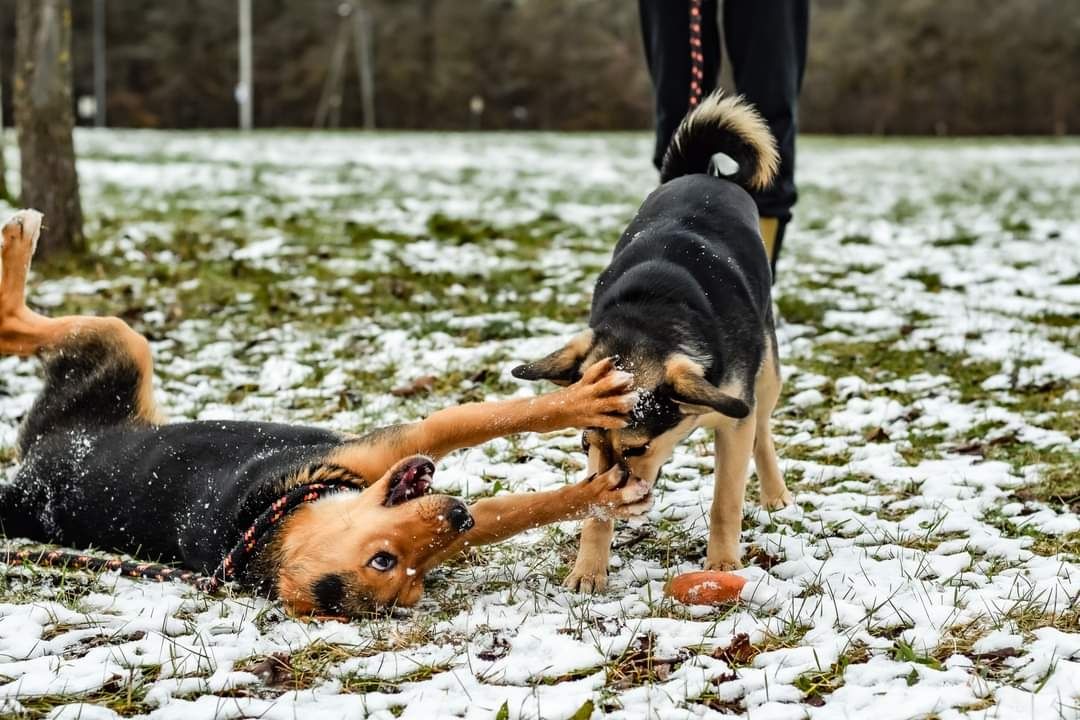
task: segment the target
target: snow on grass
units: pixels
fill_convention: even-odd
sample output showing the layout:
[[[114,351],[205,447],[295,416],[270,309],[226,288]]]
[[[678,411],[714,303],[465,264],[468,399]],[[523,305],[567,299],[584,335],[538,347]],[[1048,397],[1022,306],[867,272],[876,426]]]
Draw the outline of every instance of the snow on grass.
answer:
[[[747,503],[743,537],[748,582],[739,605],[726,608],[684,607],[662,597],[664,580],[703,562],[712,482],[711,441],[695,435],[667,465],[650,517],[618,527],[608,593],[589,598],[560,587],[576,549],[573,525],[536,530],[434,572],[419,608],[346,624],[287,618],[275,604],[239,595],[211,599],[185,587],[29,567],[8,567],[0,577],[0,712],[31,717],[276,718],[690,718],[741,715],[756,718],[1080,717],[1080,313],[1080,223],[1072,211],[1080,186],[1080,145],[1067,142],[884,142],[808,138],[800,155],[800,206],[785,249],[777,295],[786,386],[774,423],[782,464],[797,504],[773,514]],[[645,135],[488,135],[93,132],[77,137],[93,260],[36,268],[31,301],[50,312],[120,313],[152,340],[162,401],[173,419],[230,417],[318,423],[351,431],[407,420],[452,403],[537,391],[511,378],[508,368],[554,349],[586,321],[590,288],[620,230],[654,182]],[[548,488],[579,476],[584,467],[575,433],[504,439],[445,459],[436,478],[441,489],[474,496]],[[0,359],[0,459],[11,473],[16,426],[40,386],[33,362]],[[390,391],[431,375],[430,390],[401,398]]]

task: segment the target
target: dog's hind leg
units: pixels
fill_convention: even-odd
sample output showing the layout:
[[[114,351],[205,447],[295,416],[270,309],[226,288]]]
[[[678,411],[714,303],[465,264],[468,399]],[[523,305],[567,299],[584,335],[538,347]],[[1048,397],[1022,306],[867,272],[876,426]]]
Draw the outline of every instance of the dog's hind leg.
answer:
[[[776,353],[770,351],[756,383],[756,432],[754,446],[754,456],[756,472],[760,483],[761,505],[767,509],[779,509],[792,503],[793,499],[787,488],[780,469],[771,429],[771,416],[780,394],[781,382],[780,376],[776,363]]]
[[[152,392],[152,358],[147,340],[118,318],[75,316],[50,318],[34,312],[25,303],[26,281],[30,263],[41,228],[42,215],[36,211],[24,210],[17,213],[3,226],[0,250],[0,353],[22,356],[41,355],[45,361],[46,385],[30,412],[24,425],[19,449],[23,454],[35,439],[46,432],[67,427],[101,425],[125,421],[153,423],[159,419]]]

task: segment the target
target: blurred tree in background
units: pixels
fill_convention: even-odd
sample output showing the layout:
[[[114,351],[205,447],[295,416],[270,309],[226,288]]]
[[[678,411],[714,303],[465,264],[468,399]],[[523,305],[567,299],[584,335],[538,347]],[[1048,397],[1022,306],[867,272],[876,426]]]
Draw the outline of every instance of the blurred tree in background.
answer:
[[[890,0],[813,0],[811,22],[810,58],[801,105],[802,127],[810,132],[911,133],[1064,133],[1080,129],[1080,3],[1075,0]],[[651,124],[649,88],[638,28],[637,3],[627,0],[355,0],[373,19],[377,115],[382,128],[643,129]],[[237,3],[227,0],[107,0],[108,116],[112,125],[148,127],[230,127],[236,124]],[[255,125],[311,127],[327,76],[340,24],[339,0],[254,0]],[[92,3],[80,0],[74,7],[74,59],[76,96],[93,94]],[[342,126],[360,126],[363,121],[355,61],[346,62],[340,114]],[[11,38],[14,0],[0,0],[0,37]],[[0,42],[4,69],[10,71],[10,42]]]
[[[1075,133],[1080,131],[1080,2],[1053,0],[1011,0],[992,2],[977,0],[905,0],[898,2],[858,2],[851,0],[815,0],[812,10],[808,68],[803,94],[802,115],[805,129],[832,132],[972,134],[977,133]]]
[[[6,167],[4,153],[6,143],[6,139],[3,131],[5,126],[6,118],[4,110],[3,97],[5,89],[5,78],[2,65],[0,65],[0,199],[8,199],[9,195],[6,180]],[[0,62],[2,62],[2,54],[0,54]]]
[[[21,205],[43,211],[49,232],[43,233],[38,248],[39,257],[47,257],[58,252],[83,249],[82,216],[72,137],[73,119],[71,48],[72,21],[70,0],[18,0],[14,84],[14,104],[20,156]]]

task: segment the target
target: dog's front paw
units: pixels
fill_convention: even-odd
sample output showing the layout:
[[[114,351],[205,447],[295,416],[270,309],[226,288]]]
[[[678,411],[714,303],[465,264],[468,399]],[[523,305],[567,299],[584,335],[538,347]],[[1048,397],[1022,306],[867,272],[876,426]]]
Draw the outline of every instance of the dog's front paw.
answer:
[[[625,519],[640,516],[649,510],[652,504],[651,484],[638,477],[631,476],[620,466],[614,466],[607,471],[590,477],[582,482],[583,488],[592,495],[589,507],[591,516],[603,519]]]
[[[605,592],[607,586],[607,568],[596,562],[587,561],[583,562],[579,559],[570,573],[563,582],[563,586],[572,591],[576,591],[586,594]]]
[[[705,564],[704,570],[726,572],[740,569],[744,566],[738,557],[725,556],[721,556],[715,559],[708,559]]]
[[[633,374],[616,369],[613,359],[608,358],[599,361],[589,367],[578,382],[552,395],[561,426],[586,428],[595,427],[615,429],[625,427],[631,412],[638,400],[638,395],[633,388]]]
[[[793,504],[794,500],[792,493],[785,489],[781,495],[772,498],[766,497],[762,497],[761,504],[764,509],[769,510],[778,510]]]

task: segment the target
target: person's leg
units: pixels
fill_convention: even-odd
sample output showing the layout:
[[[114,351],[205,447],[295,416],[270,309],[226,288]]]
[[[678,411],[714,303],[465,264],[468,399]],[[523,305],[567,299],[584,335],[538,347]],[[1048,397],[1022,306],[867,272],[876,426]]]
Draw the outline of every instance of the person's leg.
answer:
[[[671,137],[689,108],[691,92],[690,0],[639,0],[639,11],[646,59],[654,89],[656,140],[653,163],[659,169]],[[716,0],[702,0],[700,4],[701,20],[702,97],[715,89],[719,68],[719,41]]]
[[[762,233],[772,261],[774,274],[786,226],[797,198],[794,175],[798,101],[806,62],[809,0],[724,0],[724,30],[726,46],[731,62],[736,90],[754,104],[767,122],[778,144],[781,160],[778,178],[770,189],[754,194],[761,218]]]

